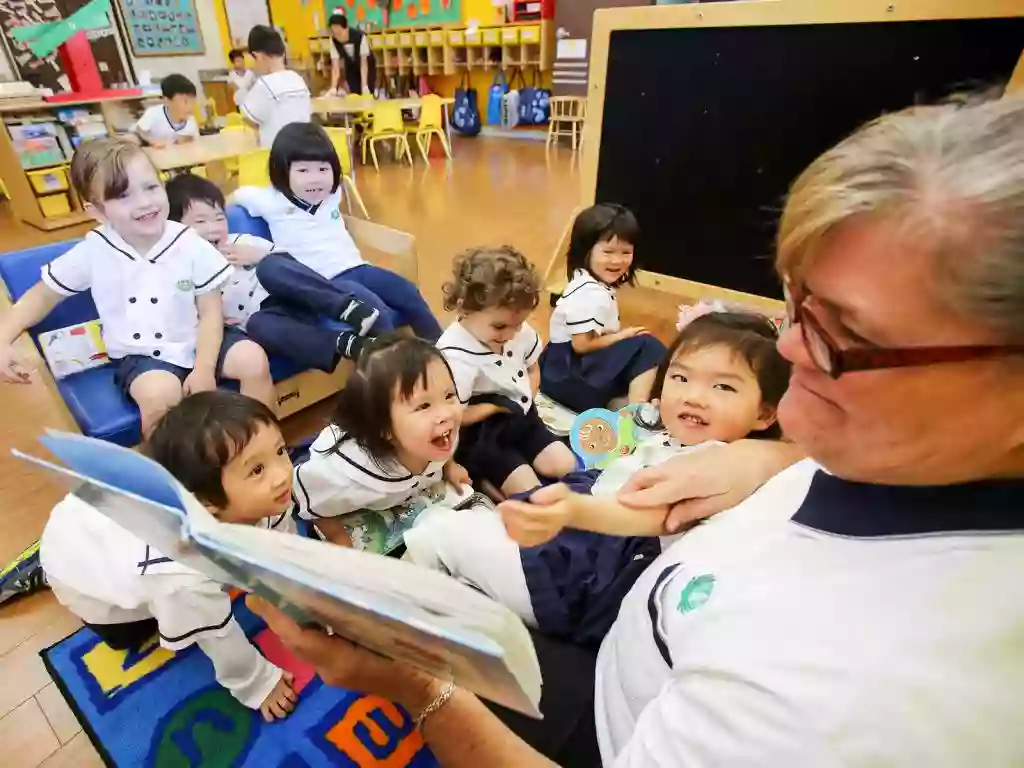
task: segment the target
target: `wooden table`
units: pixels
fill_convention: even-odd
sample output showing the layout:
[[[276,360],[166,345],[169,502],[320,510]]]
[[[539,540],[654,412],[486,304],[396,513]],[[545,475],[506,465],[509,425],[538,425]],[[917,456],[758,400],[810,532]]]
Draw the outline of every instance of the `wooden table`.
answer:
[[[161,148],[146,147],[146,152],[159,170],[164,171],[186,168],[201,165],[222,163],[226,159],[233,158],[259,148],[258,138],[253,134],[233,131],[213,135],[201,136],[191,142],[177,143]]]
[[[359,99],[323,96],[312,100],[312,109],[314,113],[326,116],[332,114],[340,114],[345,118],[345,127],[350,127],[350,115],[372,112],[374,108],[384,102],[380,100],[367,97]],[[388,99],[386,103],[397,106],[402,110],[422,108],[423,100],[417,96],[408,98]],[[452,147],[451,124],[449,106],[454,104],[454,98],[442,98],[443,115],[449,147]]]

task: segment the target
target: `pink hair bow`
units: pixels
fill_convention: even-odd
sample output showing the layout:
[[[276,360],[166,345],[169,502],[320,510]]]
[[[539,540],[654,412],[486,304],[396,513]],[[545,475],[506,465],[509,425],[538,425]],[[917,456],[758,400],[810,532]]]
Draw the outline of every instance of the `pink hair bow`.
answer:
[[[681,331],[697,319],[709,314],[729,311],[722,301],[717,300],[710,303],[702,302],[692,305],[680,305],[676,327],[677,331]]]

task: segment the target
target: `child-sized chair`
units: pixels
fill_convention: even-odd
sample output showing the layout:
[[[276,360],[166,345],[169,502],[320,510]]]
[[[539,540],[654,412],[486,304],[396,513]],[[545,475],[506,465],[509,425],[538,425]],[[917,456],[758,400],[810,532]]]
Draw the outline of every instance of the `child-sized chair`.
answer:
[[[546,143],[548,145],[562,137],[570,137],[572,142],[572,150],[576,150],[581,146],[583,129],[586,117],[587,107],[587,101],[586,97],[569,96],[551,97],[550,104],[551,112]]]
[[[225,117],[225,129],[241,128],[245,127],[245,123],[240,113],[236,112],[229,112]]]
[[[238,186],[257,186],[264,187],[271,185],[268,166],[270,150],[263,147],[238,156]]]
[[[401,160],[407,156],[411,166],[412,158],[400,107],[383,99],[374,109],[372,124],[370,130],[364,133],[362,141],[362,161],[366,164],[366,152],[369,147],[375,167],[379,172],[379,166],[376,150],[376,144],[382,141],[394,141],[396,159]]]
[[[342,182],[345,188],[346,202],[350,215],[352,211],[352,200],[354,200],[365,218],[369,219],[368,211],[357,189],[352,172],[352,161],[350,149],[351,129],[340,127],[324,127],[333,144],[339,157],[342,174]]]
[[[429,163],[428,154],[431,142],[434,135],[438,137],[447,157],[451,160],[451,150],[444,130],[443,119],[443,103],[441,97],[435,94],[427,94],[423,96],[418,125],[407,127],[407,132],[413,134],[425,163]]]

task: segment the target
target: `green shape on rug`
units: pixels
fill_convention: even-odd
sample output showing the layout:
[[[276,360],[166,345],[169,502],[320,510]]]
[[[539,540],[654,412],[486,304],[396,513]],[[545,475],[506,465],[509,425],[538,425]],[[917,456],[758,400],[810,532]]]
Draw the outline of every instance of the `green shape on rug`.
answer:
[[[193,768],[198,765],[207,768],[229,768],[237,764],[249,745],[253,727],[253,712],[243,706],[225,689],[219,686],[202,692],[187,701],[175,711],[158,738],[152,765],[156,768]]]

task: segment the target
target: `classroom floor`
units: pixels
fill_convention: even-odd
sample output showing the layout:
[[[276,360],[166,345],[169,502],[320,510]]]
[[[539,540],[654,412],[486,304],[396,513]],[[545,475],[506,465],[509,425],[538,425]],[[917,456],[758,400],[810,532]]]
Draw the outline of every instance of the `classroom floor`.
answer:
[[[478,139],[456,141],[452,165],[434,159],[428,170],[418,158],[415,167],[383,166],[381,172],[359,168],[356,182],[373,220],[416,235],[421,289],[434,311],[443,318],[441,288],[455,253],[476,244],[512,244],[542,269],[546,266],[580,196],[579,159],[564,147],[547,152],[542,142]],[[86,768],[103,765],[44,668],[37,652],[71,633],[80,623],[55,601],[47,591],[0,609],[0,762],[6,768],[67,767]],[[35,436],[54,419],[36,386],[0,385],[4,396],[0,438],[0,563],[7,563],[39,536],[50,509],[63,492],[8,454],[11,446],[33,451]],[[647,326],[663,337],[675,319],[676,298],[647,293],[623,300],[624,324]],[[90,226],[46,234],[14,221],[5,203],[0,206],[0,232],[4,251],[81,236]],[[289,440],[311,435],[322,427],[330,411],[324,404],[289,419],[285,426]],[[531,322],[545,334],[550,309],[542,303]]]

